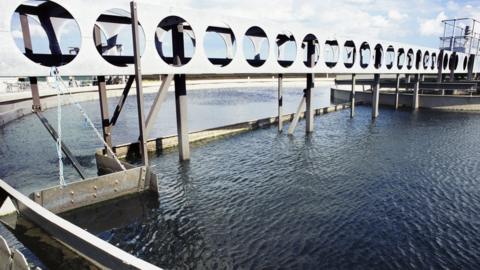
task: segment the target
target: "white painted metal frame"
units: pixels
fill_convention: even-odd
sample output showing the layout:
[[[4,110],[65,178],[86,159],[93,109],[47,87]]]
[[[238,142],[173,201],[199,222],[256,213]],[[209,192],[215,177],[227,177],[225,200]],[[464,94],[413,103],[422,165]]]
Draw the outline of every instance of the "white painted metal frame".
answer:
[[[407,52],[412,49],[415,55],[419,49],[424,57],[426,51],[431,56],[434,52],[437,56],[441,53],[439,49],[371,39],[328,38],[313,29],[308,29],[297,26],[287,27],[281,24],[274,24],[260,20],[248,20],[207,14],[191,10],[181,10],[158,4],[149,4],[138,1],[138,14],[146,39],[145,51],[142,57],[142,73],[146,75],[150,74],[202,74],[269,73],[273,74],[284,73],[297,73],[380,74],[438,74],[437,63],[434,69],[429,68],[425,69],[423,65],[423,58],[418,69],[414,65],[410,70],[404,65],[402,69],[397,68],[398,51],[401,47]],[[65,75],[128,75],[134,73],[133,65],[126,67],[118,67],[109,63],[98,53],[93,40],[93,31],[96,20],[105,11],[116,8],[129,11],[129,0],[108,1],[88,0],[57,0],[56,2],[70,12],[78,24],[81,32],[81,47],[79,53],[72,62],[59,68],[60,74]],[[1,5],[0,14],[0,77],[37,76],[49,76],[50,68],[42,66],[31,61],[16,47],[11,31],[11,19],[16,9],[25,0],[0,0]],[[161,59],[155,47],[155,33],[160,20],[173,15],[178,16],[186,20],[192,27],[196,40],[196,46],[193,58],[186,65],[179,67],[170,66]],[[208,59],[203,47],[205,34],[208,26],[228,25],[232,30],[236,39],[236,52],[231,63],[223,67],[213,65]],[[243,38],[246,31],[253,26],[257,26],[264,30],[267,35],[269,46],[269,53],[267,61],[261,67],[253,67],[248,64],[243,54]],[[297,55],[295,62],[289,67],[282,67],[277,61],[278,52],[275,43],[277,35],[286,31],[292,33],[296,41]],[[312,68],[306,67],[303,62],[304,52],[301,48],[301,43],[304,37],[310,33],[315,35],[319,41],[320,47],[320,58],[316,66]],[[335,40],[339,43],[338,62],[332,69],[326,65],[324,55],[325,44],[326,40]],[[345,67],[343,53],[344,45],[347,40],[352,40],[356,48],[355,64],[350,68]],[[364,42],[369,42],[371,59],[369,66],[365,68],[360,67],[360,45]],[[389,46],[393,46],[395,50],[395,60],[391,70],[386,67],[384,57]],[[383,49],[382,66],[378,69],[374,67],[374,49],[377,44],[381,45]],[[467,73],[463,63],[466,55],[458,52],[459,63],[454,73]],[[480,61],[476,58],[474,68],[475,73],[480,70]],[[450,73],[450,69],[446,68],[441,73]],[[451,52],[445,52],[450,59]]]

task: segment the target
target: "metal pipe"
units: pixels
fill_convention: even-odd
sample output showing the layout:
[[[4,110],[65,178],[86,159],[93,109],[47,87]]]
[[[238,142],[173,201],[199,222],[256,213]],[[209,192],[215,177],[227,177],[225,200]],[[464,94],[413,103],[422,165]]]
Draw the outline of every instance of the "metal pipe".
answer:
[[[100,108],[102,123],[103,138],[109,147],[112,148],[111,130],[111,125],[109,115],[108,103],[108,99],[106,91],[106,87],[105,76],[98,76],[97,79],[98,83],[99,97]],[[107,150],[107,147],[105,146],[104,154],[106,153],[110,155]]]
[[[134,59],[136,84],[137,102],[137,107],[139,127],[139,133],[140,153],[142,157],[142,161],[145,166],[148,165],[148,155],[147,144],[145,136],[145,126],[144,101],[142,80],[140,47],[139,36],[139,29],[137,9],[137,5],[135,1],[132,1],[130,4],[132,20],[132,35],[133,39]]]

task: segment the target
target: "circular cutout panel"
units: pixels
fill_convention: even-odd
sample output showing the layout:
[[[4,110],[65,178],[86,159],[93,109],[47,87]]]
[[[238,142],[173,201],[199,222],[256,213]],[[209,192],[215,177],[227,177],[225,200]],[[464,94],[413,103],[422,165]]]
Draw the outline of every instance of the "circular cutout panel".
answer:
[[[356,54],[356,48],[355,43],[351,40],[347,41],[346,41],[344,45],[344,50],[343,58],[344,64],[346,68],[351,68],[355,64]]]
[[[312,68],[313,67],[318,63],[320,56],[320,47],[319,42],[315,35],[311,34],[307,34],[309,35],[306,35],[302,42],[303,55],[303,59],[305,66]]]
[[[369,44],[367,42],[363,42],[360,48],[360,66],[365,69],[366,68],[369,66],[371,57],[371,52]]]
[[[392,69],[394,65],[395,57],[395,51],[393,47],[394,46],[389,46],[387,49],[385,57],[385,64],[387,68],[388,69]]]
[[[77,23],[70,13],[64,8],[58,4],[52,1],[27,1],[16,9],[11,19],[11,32],[16,45],[25,56],[34,62],[44,66],[61,66],[70,63],[80,51],[81,43],[81,36],[80,29]],[[51,14],[60,14],[63,16],[55,16]]]
[[[375,47],[374,62],[374,66],[376,69],[380,69],[382,67],[383,59],[383,46],[382,48],[381,44],[377,44]]]
[[[406,56],[405,51],[403,48],[401,48],[398,50],[397,63],[397,67],[400,71],[402,69],[404,65],[406,60]]]
[[[215,26],[216,27],[211,26],[207,28],[204,38],[204,45],[205,53],[210,62],[215,65],[224,66],[228,65],[233,59],[236,53],[236,40],[233,32],[230,27],[225,25],[221,27]]]
[[[183,18],[176,16],[170,16],[163,19],[157,26],[155,37],[155,42],[157,51],[163,61],[170,65],[178,67],[185,65],[192,59],[195,52],[195,36],[193,30],[188,22],[186,22]]]
[[[253,26],[246,31],[243,41],[243,45],[244,55],[247,61],[251,66],[256,67],[260,67],[265,63],[268,58],[269,52],[269,41],[267,36],[264,30],[257,26]]]
[[[291,66],[294,62],[296,58],[297,50],[296,42],[294,37],[291,32],[286,31],[276,36],[277,56],[277,60],[279,64],[283,67],[287,67]]]
[[[111,9],[101,14],[97,19],[93,31],[94,42],[97,50],[104,59],[111,64],[116,66],[123,67],[134,64],[134,55],[132,31],[132,25],[130,12],[120,9]],[[145,36],[143,30],[140,25],[139,37],[140,43],[140,52],[143,53],[145,46]]]
[[[340,50],[339,45],[337,40],[328,40],[325,42],[324,53],[325,63],[327,67],[331,68],[335,67],[337,63],[339,58]]]

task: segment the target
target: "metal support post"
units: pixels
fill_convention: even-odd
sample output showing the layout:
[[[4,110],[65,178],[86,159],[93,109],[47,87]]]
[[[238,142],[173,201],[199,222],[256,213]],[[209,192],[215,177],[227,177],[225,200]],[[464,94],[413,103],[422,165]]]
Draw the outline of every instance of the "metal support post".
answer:
[[[372,89],[372,119],[374,119],[378,117],[379,113],[379,108],[380,88],[380,74],[375,74],[374,77],[374,86]]]
[[[311,74],[307,74],[306,81],[305,97],[306,107],[305,115],[306,123],[306,133],[311,133],[314,129],[314,113],[312,101],[312,90],[314,87],[314,73],[309,73]],[[315,64],[315,45],[313,41],[309,41],[307,45],[307,66],[313,68]]]
[[[177,131],[179,151],[179,157],[180,161],[185,161],[190,159],[189,139],[188,132],[187,103],[186,76],[183,74],[177,74],[174,76],[175,90],[176,118],[177,122]],[[181,65],[184,61],[184,40],[183,25],[178,25],[172,29],[172,41],[174,61],[175,65]]]
[[[314,75],[312,72],[311,74],[307,74],[307,86],[305,90],[306,112],[305,110],[306,128],[306,132],[309,133],[313,132],[314,128],[314,111],[312,103],[312,89],[314,86]]]
[[[413,94],[412,107],[415,111],[416,110],[419,108],[419,91],[420,79],[420,75],[417,74],[415,77],[415,82]]]
[[[352,84],[350,100],[351,98],[351,104],[350,117],[353,118],[355,114],[355,95],[356,79],[356,75],[354,74],[352,74]]]
[[[144,105],[144,101],[142,81],[141,60],[140,52],[139,31],[138,19],[137,10],[137,4],[133,0],[130,4],[132,20],[132,32],[133,42],[134,56],[136,85],[138,121],[139,123],[139,133],[140,153],[142,157],[142,161],[145,166],[149,165],[148,164],[148,153],[146,140],[145,136],[145,126]]]
[[[175,100],[176,108],[177,130],[179,150],[179,157],[181,161],[189,160],[190,158],[189,140],[188,133],[187,105],[186,84],[186,79],[185,75],[175,75]]]
[[[31,40],[30,29],[28,21],[28,16],[22,12],[20,15],[20,20],[25,51],[26,57],[31,57],[33,53],[32,41]],[[33,100],[32,109],[33,112],[41,111],[40,95],[39,94],[37,78],[35,77],[29,77],[30,87],[31,85],[32,102]]]
[[[110,148],[112,147],[111,130],[110,118],[109,117],[108,99],[106,91],[106,87],[105,76],[98,76],[97,79],[98,83],[99,97],[100,108],[102,123],[103,137],[105,141]],[[108,153],[106,146],[104,152],[104,153]]]
[[[395,98],[395,104],[394,106],[396,111],[399,107],[399,97],[400,81],[400,74],[396,74],[396,81]]]
[[[279,74],[278,77],[278,131],[281,132],[282,132],[283,128],[283,122],[282,118],[283,112],[283,74]]]

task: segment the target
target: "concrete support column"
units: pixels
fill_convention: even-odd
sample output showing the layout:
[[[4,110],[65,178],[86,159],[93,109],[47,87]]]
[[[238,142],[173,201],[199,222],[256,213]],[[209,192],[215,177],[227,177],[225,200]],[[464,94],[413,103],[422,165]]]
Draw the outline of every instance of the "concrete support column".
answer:
[[[395,97],[395,110],[397,110],[399,106],[399,97],[400,81],[400,74],[396,74],[396,80]]]
[[[307,74],[307,86],[305,90],[306,108],[305,114],[306,122],[306,132],[309,133],[313,132],[314,128],[314,112],[312,104],[312,89],[314,86],[314,75],[313,73],[311,74]]]
[[[111,131],[111,126],[109,116],[108,99],[106,91],[106,87],[105,76],[98,76],[97,79],[98,83],[99,97],[100,108],[102,123],[103,137],[105,141],[108,145],[110,147],[112,147]],[[104,153],[108,153],[109,155],[109,153],[106,148],[104,152]]]
[[[355,95],[356,79],[356,75],[354,74],[352,74],[352,84],[350,100],[351,98],[351,104],[350,117],[353,118],[355,114]]]
[[[148,166],[148,152],[145,134],[145,124],[144,103],[143,86],[142,81],[140,45],[139,38],[139,28],[137,10],[137,3],[132,1],[130,4],[132,20],[132,26],[133,48],[134,52],[135,74],[137,107],[139,128],[139,134],[140,152],[142,159],[143,165]]]
[[[374,85],[372,89],[372,119],[374,119],[378,117],[379,113],[379,108],[380,88],[380,74],[375,74],[374,77]]]
[[[281,132],[282,132],[283,128],[283,123],[282,119],[283,111],[283,74],[279,74],[278,77],[278,131]]]
[[[413,94],[412,106],[413,110],[417,110],[419,107],[419,91],[420,79],[420,75],[416,75],[415,78],[415,84]]]

